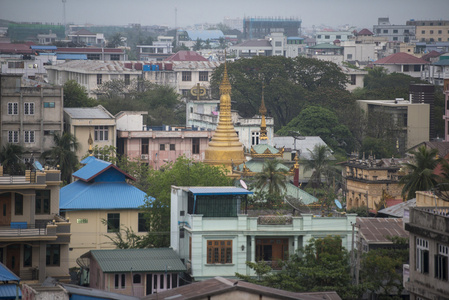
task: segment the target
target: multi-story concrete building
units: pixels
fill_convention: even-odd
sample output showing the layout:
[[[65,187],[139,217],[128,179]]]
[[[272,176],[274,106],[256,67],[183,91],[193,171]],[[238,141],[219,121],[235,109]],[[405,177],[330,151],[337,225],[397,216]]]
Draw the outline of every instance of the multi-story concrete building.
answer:
[[[115,117],[111,114],[102,106],[100,105],[95,107],[75,108],[64,108],[64,121],[65,131],[70,133],[75,136],[79,144],[78,150],[76,154],[79,160],[88,155],[89,143],[89,139],[91,136],[93,143],[93,147],[98,146],[99,148],[107,146],[116,146],[116,126]]]
[[[421,79],[425,80],[432,84],[442,86],[444,83],[444,81],[449,79],[449,53],[441,55],[437,61],[430,64],[426,66],[421,75]]]
[[[344,163],[343,178],[343,183],[344,187],[343,191],[346,197],[346,201],[347,209],[362,207],[367,207],[367,209],[377,211],[376,206],[383,202],[384,207],[387,199],[401,199],[402,186],[398,181],[404,174],[401,173],[402,164],[407,160],[394,158],[382,159],[376,159],[370,156],[366,160],[363,156],[362,160],[352,156],[348,161]]]
[[[415,38],[415,26],[411,25],[394,25],[390,24],[389,18],[378,18],[378,24],[373,26],[373,32],[375,36],[386,37],[388,38],[388,41],[395,42],[403,42],[407,43],[413,41]]]
[[[405,265],[404,269],[408,271],[409,277],[404,279],[405,288],[410,292],[410,299],[414,300],[423,299],[446,299],[449,292],[449,283],[448,285],[449,271],[448,265],[449,257],[449,219],[448,215],[449,211],[448,207],[436,207],[433,202],[431,207],[416,207],[411,209],[409,215],[409,222],[405,224],[405,228],[410,234],[410,261],[409,265]]]
[[[0,167],[0,261],[23,280],[35,280],[44,281],[48,276],[67,279],[69,270],[68,260],[69,244],[71,239],[70,222],[59,215],[59,192],[61,183],[59,170],[32,171],[28,170],[23,175],[11,176],[3,174],[3,166]]]
[[[259,39],[263,38],[273,32],[283,32],[287,36],[297,37],[301,35],[301,25],[302,21],[297,18],[274,18],[268,17],[264,18],[254,17],[245,17],[243,20],[243,39]]]
[[[336,41],[342,42],[343,41],[347,41],[353,39],[354,37],[353,33],[348,31],[318,31],[316,34],[316,45],[320,44],[333,43]]]
[[[93,33],[83,28],[84,29],[82,29],[70,34],[68,34],[68,38],[74,43],[79,45],[92,46],[105,46],[106,40],[105,42],[104,34],[102,33]]]
[[[424,141],[428,141],[430,136],[430,120],[431,116],[430,111],[430,105],[426,103],[410,103],[410,101],[404,100],[357,100],[358,104],[365,112],[369,118],[371,114],[386,114],[390,117],[391,125],[395,127],[397,141],[396,141],[399,153],[405,153],[405,150],[410,148]]]
[[[411,20],[406,22],[406,25],[411,26],[415,26],[416,30],[416,40],[422,42],[445,42],[449,41],[449,20]]]
[[[70,60],[81,59],[78,57],[83,56],[84,59],[92,60],[113,61],[125,61],[127,58],[125,51],[123,49],[115,48],[109,48],[79,47],[74,47],[60,48],[58,47],[55,51],[58,57],[58,60]]]
[[[132,159],[139,160],[155,169],[158,169],[168,162],[173,162],[180,156],[184,156],[195,161],[204,161],[205,150],[213,133],[211,130],[199,130],[195,127],[173,127],[169,126],[153,127],[143,126],[143,120],[142,115],[147,112],[121,112],[116,115],[117,129],[117,150],[119,154],[123,154]]]
[[[48,84],[22,80],[22,74],[0,74],[0,97],[1,101],[0,140],[0,144],[3,146],[8,143],[17,144],[23,146],[27,153],[25,158],[29,159],[32,155],[37,158],[46,150],[50,150],[53,145],[53,134],[63,133],[63,90],[61,86],[52,86]]]
[[[376,66],[384,67],[389,73],[402,73],[414,77],[421,78],[421,72],[431,63],[422,59],[407,53],[403,52],[398,52],[385,57],[380,59],[372,63]]]

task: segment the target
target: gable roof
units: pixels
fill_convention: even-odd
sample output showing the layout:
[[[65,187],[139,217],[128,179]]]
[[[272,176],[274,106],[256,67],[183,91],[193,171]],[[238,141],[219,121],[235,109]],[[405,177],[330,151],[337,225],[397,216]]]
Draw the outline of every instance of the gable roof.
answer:
[[[139,189],[125,182],[111,182],[89,183],[79,180],[60,188],[60,210],[64,211],[77,210],[104,210],[127,209],[138,209],[145,204],[146,199],[154,199]]]
[[[400,236],[398,237],[408,237],[409,235],[407,231],[403,227],[403,222],[401,218],[357,218],[356,222],[359,227],[358,231],[366,241],[370,244],[390,244],[393,242],[386,237]]]
[[[0,281],[20,281],[20,278],[16,275],[10,270],[2,263],[0,261]]]
[[[442,55],[440,52],[433,50],[432,51],[428,53],[423,55],[421,58],[427,61],[428,61],[432,58],[434,58],[438,57]]]
[[[183,51],[178,51],[178,52],[172,55],[165,59],[163,60],[166,61],[208,61],[208,60],[196,52],[194,51],[187,51],[181,50]]]
[[[79,170],[72,174],[72,176],[81,180],[88,182],[109,169],[114,169],[119,172],[125,175],[125,177],[134,181],[136,180],[135,178],[123,171],[113,164],[99,159],[96,159],[91,161],[86,165]]]
[[[371,31],[365,28],[358,32],[358,35],[365,35],[365,36],[367,35],[372,36],[373,34]]]
[[[144,299],[174,299],[178,300],[191,299],[205,299],[212,296],[238,291],[250,294],[262,295],[267,296],[272,299],[292,299],[315,300],[321,299],[336,300],[341,299],[336,292],[297,293],[263,286],[233,279],[229,279],[221,277],[216,277],[214,278],[186,285],[173,289],[141,298]]]
[[[84,35],[96,35],[96,33],[92,33],[92,32],[88,30],[83,28],[84,29],[81,29],[78,31],[74,33],[69,35],[69,36]]]
[[[441,141],[425,141],[415,146],[408,150],[416,150],[423,145],[427,148],[432,149],[437,149],[439,157],[443,157],[442,158],[446,157],[449,153],[449,142]]]
[[[104,273],[125,272],[182,272],[187,270],[177,253],[172,248],[150,248],[148,249],[124,249],[102,250],[92,250],[82,255],[83,258],[88,257],[95,259],[97,261],[100,268]]]
[[[114,116],[107,111],[103,106],[99,105],[95,107],[70,108],[64,108],[64,112],[66,112],[71,118],[78,119],[114,119]]]
[[[429,64],[429,62],[424,60],[420,58],[418,58],[410,54],[403,52],[398,52],[373,62],[373,64],[386,64],[384,65],[393,64]]]
[[[404,210],[416,206],[416,198],[403,202],[402,202],[398,204],[382,209],[378,211],[378,215],[386,215],[390,217],[403,218],[404,216]]]

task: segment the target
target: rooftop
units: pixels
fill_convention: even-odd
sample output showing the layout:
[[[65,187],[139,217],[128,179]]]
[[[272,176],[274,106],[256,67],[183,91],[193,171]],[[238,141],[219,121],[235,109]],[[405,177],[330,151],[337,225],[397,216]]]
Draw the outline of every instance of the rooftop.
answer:
[[[194,51],[178,51],[178,52],[170,56],[163,61],[208,61],[208,60],[196,52]]]
[[[402,237],[408,237],[408,232],[404,230],[403,225],[402,218],[357,218],[356,224],[359,228],[358,232],[368,243],[373,244],[380,244],[391,243],[393,242],[388,238],[397,236]]]
[[[109,113],[103,106],[100,105],[95,107],[73,108],[64,108],[64,112],[65,112],[70,115],[71,118],[78,119],[112,119],[115,117]]]
[[[429,62],[423,59],[419,58],[416,57],[410,54],[402,52],[398,52],[378,60],[373,63],[374,65],[378,64],[378,65],[399,64],[429,64]]]

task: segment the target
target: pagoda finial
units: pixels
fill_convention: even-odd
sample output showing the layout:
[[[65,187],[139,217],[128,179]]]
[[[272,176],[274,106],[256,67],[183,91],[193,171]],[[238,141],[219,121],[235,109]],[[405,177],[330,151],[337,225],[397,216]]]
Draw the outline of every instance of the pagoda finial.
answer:
[[[267,132],[266,127],[266,123],[265,116],[267,112],[264,101],[264,85],[262,85],[262,94],[261,105],[259,111],[262,116],[261,119],[260,139],[261,141],[265,141],[268,140]]]
[[[88,147],[89,156],[93,156],[93,140],[91,136],[91,132],[89,130],[89,136],[88,140],[89,148]]]
[[[226,49],[225,52],[225,60],[224,67],[223,78],[219,88],[220,92],[220,95],[226,94],[230,94],[231,92],[231,86],[228,75],[227,71],[226,54]]]

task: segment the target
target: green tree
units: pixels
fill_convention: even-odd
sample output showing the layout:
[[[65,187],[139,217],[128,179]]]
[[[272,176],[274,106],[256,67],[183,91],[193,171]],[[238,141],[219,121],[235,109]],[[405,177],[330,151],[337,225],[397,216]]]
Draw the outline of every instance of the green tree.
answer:
[[[0,153],[0,161],[3,168],[3,173],[11,175],[18,175],[23,174],[25,169],[25,165],[22,161],[22,157],[25,152],[24,148],[22,146],[15,144],[9,143],[2,146]]]
[[[148,237],[136,234],[133,229],[122,224],[119,231],[117,231],[110,235],[105,234],[104,236],[110,240],[117,249],[126,249],[147,248],[151,248],[154,246],[148,243]],[[102,219],[102,223],[107,226],[108,222],[104,219]]]
[[[159,170],[150,169],[147,179],[149,183],[147,193],[155,199],[147,199],[143,209],[149,218],[149,225],[148,242],[156,247],[168,247],[170,240],[170,209],[171,185],[182,186],[228,186],[232,185],[232,179],[226,177],[223,168],[216,167],[207,165],[201,162],[195,162],[182,156],[174,162],[170,162],[166,164]]]
[[[275,159],[273,160],[265,160],[263,167],[261,172],[257,173],[255,177],[255,187],[259,190],[263,190],[267,188],[269,194],[272,194],[280,196],[285,192],[286,187],[287,175],[287,171],[284,167],[280,160]]]
[[[369,153],[373,155],[378,158],[385,158],[394,156],[397,152],[394,142],[390,139],[382,138],[375,138],[368,136],[363,139],[362,146],[360,152],[365,153]]]
[[[122,39],[122,34],[120,33],[115,33],[109,40],[107,46],[109,48],[116,48],[124,45],[124,43]]]
[[[58,167],[61,171],[61,180],[67,184],[71,182],[71,177],[72,173],[76,170],[79,163],[76,154],[75,154],[79,147],[76,137],[69,133],[67,131],[61,135],[59,134],[54,134],[53,139],[54,145],[51,149],[46,151],[41,155],[47,162],[55,167]]]
[[[322,178],[324,177],[325,183],[328,184],[330,183],[330,178],[335,178],[337,174],[337,170],[331,160],[332,155],[330,149],[325,145],[316,145],[312,150],[308,149],[310,155],[310,159],[304,161],[304,171],[314,170],[309,181],[309,182],[313,188],[319,188],[322,182]]]
[[[74,80],[67,80],[63,87],[64,103],[64,107],[92,107],[97,105],[95,99],[88,97],[87,94],[86,89],[79,84]]]
[[[193,46],[193,51],[200,51],[198,50],[202,49],[202,42],[198,37],[197,40],[196,40],[194,45]]]
[[[408,152],[413,156],[413,161],[411,162],[404,163],[404,167],[408,169],[409,173],[401,178],[400,183],[404,185],[402,191],[402,195],[407,197],[407,199],[413,199],[416,195],[416,191],[428,191],[435,187],[439,179],[438,175],[434,174],[435,167],[441,162],[441,158],[437,157],[438,153],[438,149],[428,149],[424,144],[415,151]]]

